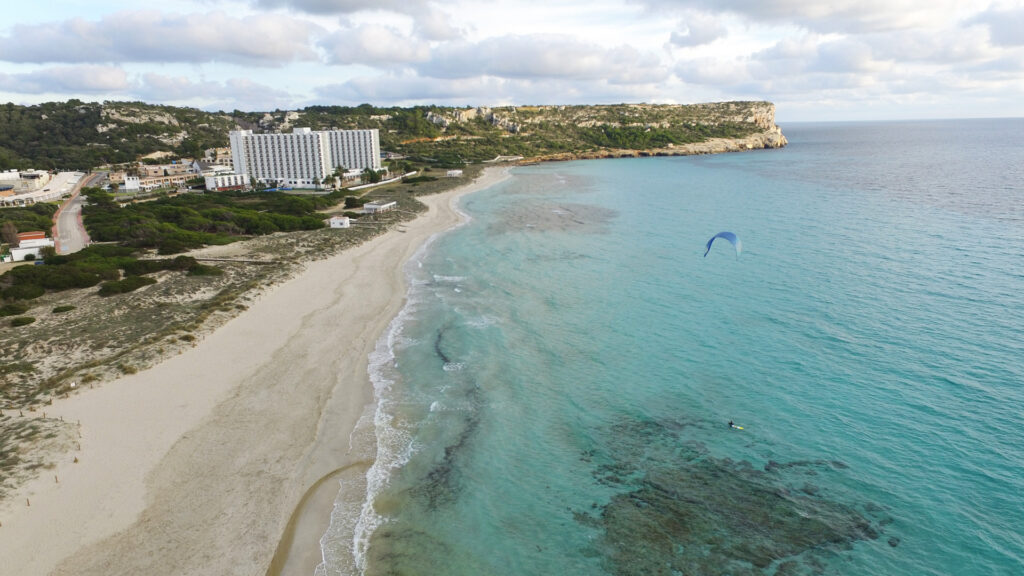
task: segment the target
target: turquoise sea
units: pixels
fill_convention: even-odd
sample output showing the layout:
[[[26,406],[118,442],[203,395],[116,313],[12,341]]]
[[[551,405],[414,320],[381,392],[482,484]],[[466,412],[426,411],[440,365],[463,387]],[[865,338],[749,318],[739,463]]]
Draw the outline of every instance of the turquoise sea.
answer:
[[[378,404],[366,424],[377,461],[368,477],[368,500],[338,505],[325,544],[324,574],[571,575],[1024,575],[1024,119],[784,125],[790,144],[786,149],[713,156],[585,161],[514,168],[510,180],[461,200],[470,222],[433,240],[409,265],[410,299],[371,359]],[[721,240],[703,257],[706,240],[726,229],[743,239],[741,256]]]

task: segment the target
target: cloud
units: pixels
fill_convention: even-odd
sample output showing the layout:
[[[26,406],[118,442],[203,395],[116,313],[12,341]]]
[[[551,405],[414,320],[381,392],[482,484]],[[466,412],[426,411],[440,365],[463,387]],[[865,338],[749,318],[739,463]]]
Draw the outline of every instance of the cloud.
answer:
[[[948,22],[951,14],[955,13],[961,6],[969,5],[969,0],[832,0],[828,2],[809,2],[805,0],[636,0],[640,4],[648,6],[654,12],[697,10],[715,13],[731,13],[740,15],[754,22],[793,24],[811,30],[823,32],[862,32],[912,28],[920,26],[937,26]]]
[[[415,35],[430,40],[449,40],[463,36],[461,31],[451,24],[451,15],[439,8],[438,3],[427,0],[253,0],[254,5],[261,8],[286,8],[295,12],[319,15],[348,15],[363,12],[386,11],[408,16],[413,20]]]
[[[428,43],[413,36],[406,35],[390,27],[372,24],[368,24],[334,32],[320,41],[319,46],[325,51],[329,64],[358,64],[392,66],[402,64],[427,61],[430,56],[430,47]]]
[[[561,104],[608,103],[652,100],[650,91],[639,86],[613,84],[600,80],[570,80],[554,78],[503,78],[491,76],[480,76],[443,80],[417,75],[412,69],[390,74],[357,77],[342,83],[321,86],[316,89],[316,102],[353,104],[372,102],[382,105],[401,105],[432,104],[458,106],[471,105]]]
[[[320,15],[343,14],[349,14],[364,11],[379,10],[404,11],[411,7],[426,6],[427,0],[288,0],[256,0],[252,3],[258,7],[269,8],[287,8],[294,11]]]
[[[727,29],[718,17],[706,13],[694,13],[680,21],[676,31],[671,32],[670,41],[672,45],[683,47],[690,47],[706,44],[727,36]]]
[[[266,109],[288,108],[295,99],[294,94],[241,78],[229,78],[223,81],[195,80],[185,76],[171,76],[152,73],[142,74],[140,85],[134,92],[135,96],[145,101],[161,103],[172,102],[186,103],[191,102],[204,102],[203,107],[209,109]]]
[[[417,67],[420,75],[448,79],[490,76],[514,79],[539,78],[556,78],[568,80],[603,80],[613,84],[642,84],[663,81],[668,77],[668,71],[656,56],[641,52],[630,46],[607,48],[581,41],[569,36],[542,34],[490,37],[479,42],[454,42],[441,45],[434,49],[432,60]]]
[[[131,11],[107,15],[96,21],[75,18],[61,22],[36,25],[14,25],[8,38],[0,37],[0,60],[22,63],[73,62],[228,62],[260,66],[277,66],[291,61],[316,59],[317,55],[312,46],[313,38],[322,33],[322,29],[312,23],[278,15],[266,14],[236,17],[220,12],[172,15],[154,11]]]
[[[972,18],[969,22],[983,24],[988,28],[991,41],[995,44],[1005,46],[1024,46],[1024,7],[1011,10],[988,10]]]
[[[43,93],[99,94],[124,91],[131,87],[127,73],[119,67],[90,65],[77,66],[53,67],[22,73],[8,74],[0,73],[0,83],[6,91],[26,94]]]

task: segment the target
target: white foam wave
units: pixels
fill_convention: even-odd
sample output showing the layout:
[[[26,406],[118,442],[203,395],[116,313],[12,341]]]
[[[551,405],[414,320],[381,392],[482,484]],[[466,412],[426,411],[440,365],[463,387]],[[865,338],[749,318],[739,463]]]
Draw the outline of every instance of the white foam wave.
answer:
[[[465,323],[468,327],[475,328],[482,328],[494,325],[498,323],[498,319],[487,315],[478,317],[465,319]]]
[[[435,274],[433,277],[435,282],[442,282],[455,283],[462,282],[466,280],[466,276],[459,276],[439,275]]]
[[[374,511],[373,504],[378,494],[387,486],[394,471],[404,465],[416,450],[415,442],[409,433],[394,425],[394,401],[391,391],[398,376],[393,370],[397,365],[395,351],[416,340],[402,335],[408,319],[414,316],[428,283],[421,275],[425,258],[434,242],[441,234],[434,234],[420,247],[407,264],[405,269],[408,286],[406,303],[378,341],[374,351],[369,357],[368,370],[374,389],[376,408],[373,419],[377,445],[376,458],[366,475],[366,496],[353,532],[352,557],[359,574],[365,573],[369,543],[373,533],[387,520]],[[465,219],[460,225],[468,221],[468,215],[463,214]]]
[[[448,362],[443,365],[443,370],[447,372],[460,371],[464,368],[464,363],[460,362]]]

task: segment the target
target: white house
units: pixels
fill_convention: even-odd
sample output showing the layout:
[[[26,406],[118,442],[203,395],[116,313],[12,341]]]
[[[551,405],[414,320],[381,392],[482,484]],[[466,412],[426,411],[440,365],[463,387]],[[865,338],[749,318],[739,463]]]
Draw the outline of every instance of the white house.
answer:
[[[395,201],[376,200],[366,203],[363,207],[365,213],[372,214],[387,212],[397,208],[397,202]]]
[[[450,178],[458,177],[462,177],[463,175],[463,170],[459,169],[449,169],[451,170],[447,170],[446,176]]]
[[[51,247],[55,246],[54,240],[46,237],[45,232],[39,231],[18,233],[18,246],[10,248],[10,251],[14,261],[24,261],[30,254],[34,259],[41,258],[40,249],[46,247]]]
[[[346,216],[332,216],[329,220],[329,224],[330,228],[350,228],[351,225],[350,218]]]

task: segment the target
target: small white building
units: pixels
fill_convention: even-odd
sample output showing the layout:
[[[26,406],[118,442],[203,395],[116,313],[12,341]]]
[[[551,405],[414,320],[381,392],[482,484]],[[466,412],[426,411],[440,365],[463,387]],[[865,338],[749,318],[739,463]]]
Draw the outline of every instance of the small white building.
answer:
[[[24,261],[29,254],[35,259],[41,258],[40,249],[46,247],[54,247],[55,243],[53,239],[46,237],[45,232],[38,231],[34,232],[19,233],[18,238],[19,242],[17,247],[12,247],[10,251],[14,261]]]
[[[450,178],[461,177],[463,176],[463,170],[459,169],[451,169],[447,171],[446,176]]]
[[[350,218],[346,216],[333,216],[328,220],[330,228],[351,228],[351,223]]]
[[[216,174],[205,176],[205,184],[208,191],[241,190],[250,188],[250,178],[248,174],[235,174]]]
[[[123,190],[128,191],[136,191],[140,190],[141,186],[141,181],[140,177],[136,176],[131,176],[125,175],[124,178]]]
[[[363,207],[365,213],[372,214],[387,212],[397,208],[397,202],[395,201],[376,200],[366,203]]]

